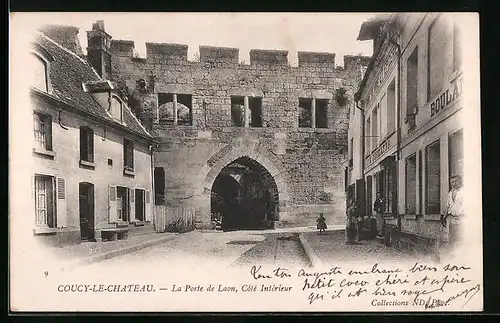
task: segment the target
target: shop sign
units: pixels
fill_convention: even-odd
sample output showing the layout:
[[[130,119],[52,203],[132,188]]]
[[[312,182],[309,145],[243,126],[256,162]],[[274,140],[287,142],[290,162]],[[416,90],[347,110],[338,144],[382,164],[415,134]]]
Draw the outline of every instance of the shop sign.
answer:
[[[366,165],[369,165],[383,155],[392,148],[395,144],[396,135],[394,132],[392,135],[381,143],[378,148],[374,151],[367,157],[366,158]]]
[[[463,78],[464,77],[460,76],[450,83],[449,87],[441,92],[429,105],[430,107],[430,117],[432,118],[439,114],[439,113],[447,108],[462,94],[463,86]]]

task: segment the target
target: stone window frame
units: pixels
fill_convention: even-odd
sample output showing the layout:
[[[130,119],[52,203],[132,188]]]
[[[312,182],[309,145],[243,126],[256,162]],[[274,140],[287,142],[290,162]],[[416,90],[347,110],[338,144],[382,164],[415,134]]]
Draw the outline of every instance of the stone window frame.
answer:
[[[298,129],[329,129],[330,127],[328,120],[328,107],[331,103],[331,99],[325,98],[320,98],[313,96],[299,96],[298,98],[299,104],[298,111]],[[300,104],[301,100],[310,100],[310,126],[301,126],[301,117],[300,113],[301,109],[301,105]],[[317,122],[318,124],[317,114],[318,116],[318,103],[326,101],[326,127],[318,127]]]
[[[94,132],[91,127],[87,126],[81,126],[79,135],[80,141],[79,150],[80,148],[80,166],[85,166],[89,168],[95,168],[95,151]]]
[[[33,148],[34,153],[48,157],[54,158],[55,154],[53,150],[53,140],[52,121],[52,117],[50,114],[38,111],[33,111],[33,137],[35,145]]]
[[[123,140],[123,169],[124,175],[133,176],[134,176],[135,169],[134,158],[134,149],[135,151],[133,139],[132,140],[125,138]]]
[[[263,103],[264,97],[259,95],[253,96],[242,94],[230,94],[231,118],[231,127],[244,128],[251,128],[256,129],[264,127],[263,120]],[[242,125],[233,125],[233,99],[239,98],[243,99],[243,120]],[[256,126],[252,125],[252,117],[251,100],[260,100],[260,126]]]
[[[56,229],[57,225],[56,212],[56,192],[55,177],[51,175],[39,174],[34,174],[34,187],[33,187],[35,206],[35,231],[38,229]],[[46,212],[44,217],[40,218],[40,214],[41,210]],[[44,199],[42,204],[40,197]],[[42,184],[44,189],[42,191]]]

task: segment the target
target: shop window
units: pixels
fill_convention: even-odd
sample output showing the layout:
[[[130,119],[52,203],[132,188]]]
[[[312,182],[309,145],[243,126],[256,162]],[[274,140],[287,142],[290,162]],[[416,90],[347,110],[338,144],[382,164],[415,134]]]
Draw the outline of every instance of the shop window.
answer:
[[[89,162],[93,162],[94,160],[94,135],[93,130],[87,127],[81,127],[80,130],[80,160]]]
[[[37,149],[43,150],[52,151],[52,121],[51,116],[43,114],[37,113],[35,111],[34,115],[34,136]]]
[[[425,156],[426,154],[426,170],[425,175],[426,185],[426,205],[425,209],[427,214],[439,214],[440,210],[440,172],[441,174],[440,165],[440,143],[441,142],[437,141],[426,147]]]
[[[449,172],[450,176],[455,175],[459,175],[463,176],[463,160],[464,156],[463,149],[463,130],[459,130],[449,135]]]
[[[36,222],[36,226],[42,228],[56,228],[55,213],[54,178],[50,176],[44,176],[36,175],[35,178],[35,202]]]
[[[406,214],[415,214],[416,210],[416,154],[414,154],[406,159],[405,166],[405,174],[406,182],[405,196]]]

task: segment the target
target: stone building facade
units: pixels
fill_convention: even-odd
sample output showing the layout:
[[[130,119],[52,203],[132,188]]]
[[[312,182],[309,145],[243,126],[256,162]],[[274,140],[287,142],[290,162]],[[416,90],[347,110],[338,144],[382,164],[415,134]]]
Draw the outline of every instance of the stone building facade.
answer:
[[[27,140],[33,147],[31,176],[32,186],[31,200],[34,235],[46,243],[60,245],[99,240],[104,236],[103,232],[113,230],[119,227],[131,234],[152,230],[153,210],[152,187],[152,137],[117,94],[109,81],[103,79],[95,72],[90,64],[71,50],[78,48],[64,30],[68,30],[76,36],[72,27],[49,28],[55,34],[49,33],[56,40],[40,33],[35,37],[30,57],[34,73],[31,85],[31,100],[33,116],[32,140]],[[63,43],[56,35],[62,35]]]
[[[154,152],[156,203],[174,206],[189,206],[196,209],[196,219],[199,227],[206,225],[219,208],[226,209],[225,214],[238,213],[245,202],[252,208],[261,208],[260,221],[271,225],[294,226],[314,224],[320,212],[324,213],[330,224],[345,224],[345,195],[342,165],[347,157],[347,138],[349,102],[370,58],[358,56],[344,56],[344,67],[335,67],[335,53],[298,52],[298,67],[291,67],[288,62],[288,52],[279,50],[250,50],[250,64],[239,63],[239,49],[199,46],[199,61],[188,61],[186,45],[146,43],[146,59],[134,56],[134,41],[111,40],[109,47],[102,50],[111,53],[111,80],[117,84],[134,112],[159,143]],[[224,188],[234,184],[237,193],[226,192]],[[226,201],[217,204],[218,197]],[[89,45],[95,41],[90,36]]]
[[[358,40],[373,39],[375,48],[373,57],[356,97],[364,115],[364,144],[359,153],[365,155],[364,169],[360,178],[364,179],[367,216],[372,214],[375,194],[380,193],[385,203],[385,241],[406,250],[425,253],[437,251],[441,243],[447,240],[447,229],[442,227],[439,216],[444,213],[449,189],[449,179],[452,174],[463,175],[464,148],[463,97],[462,30],[458,20],[451,14],[403,14],[383,15],[362,24]]]

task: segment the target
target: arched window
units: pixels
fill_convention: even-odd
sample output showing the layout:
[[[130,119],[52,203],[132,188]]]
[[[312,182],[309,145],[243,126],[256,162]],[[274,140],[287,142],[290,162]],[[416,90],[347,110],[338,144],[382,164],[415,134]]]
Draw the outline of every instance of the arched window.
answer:
[[[46,61],[36,54],[31,54],[31,60],[33,71],[33,77],[31,85],[36,88],[45,92],[48,92],[48,65]]]

